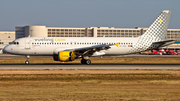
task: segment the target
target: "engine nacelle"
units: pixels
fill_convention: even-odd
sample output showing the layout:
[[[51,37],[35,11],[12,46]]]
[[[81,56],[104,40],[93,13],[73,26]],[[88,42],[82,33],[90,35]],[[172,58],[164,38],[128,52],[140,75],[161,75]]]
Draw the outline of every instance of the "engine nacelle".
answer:
[[[55,61],[63,61],[61,62],[74,61],[75,59],[75,52],[71,51],[60,51],[59,50],[58,55],[54,55],[53,58]]]

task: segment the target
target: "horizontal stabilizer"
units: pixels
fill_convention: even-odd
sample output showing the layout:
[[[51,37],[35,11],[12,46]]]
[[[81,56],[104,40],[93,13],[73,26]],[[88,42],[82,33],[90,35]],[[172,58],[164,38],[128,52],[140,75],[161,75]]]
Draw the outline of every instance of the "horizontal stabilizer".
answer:
[[[159,45],[159,47],[162,47],[167,46],[174,43],[176,41],[174,40],[162,40],[164,41],[153,42],[154,45]]]
[[[153,44],[160,44],[170,42],[175,41],[173,40],[162,40],[164,41],[153,42]]]

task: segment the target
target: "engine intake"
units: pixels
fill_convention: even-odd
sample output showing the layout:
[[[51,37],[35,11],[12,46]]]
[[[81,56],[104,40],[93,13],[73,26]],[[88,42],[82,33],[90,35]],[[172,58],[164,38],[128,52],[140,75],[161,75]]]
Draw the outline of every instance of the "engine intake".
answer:
[[[53,58],[55,61],[63,61],[61,62],[74,61],[75,59],[75,52],[71,51],[60,51],[59,50],[58,55],[54,55]]]

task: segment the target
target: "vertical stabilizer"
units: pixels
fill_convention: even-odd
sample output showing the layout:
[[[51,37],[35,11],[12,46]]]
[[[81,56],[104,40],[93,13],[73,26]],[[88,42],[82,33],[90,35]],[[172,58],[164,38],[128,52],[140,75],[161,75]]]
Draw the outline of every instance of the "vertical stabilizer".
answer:
[[[157,18],[151,25],[143,35],[139,37],[142,39],[154,42],[156,41],[160,41],[164,40],[166,35],[169,22],[171,13],[171,11],[167,10],[162,11],[161,13]]]
[[[150,26],[145,33],[137,38],[137,41],[133,48],[128,52],[130,53],[134,53],[143,51],[148,50],[154,49],[158,47],[159,46],[155,46],[153,43],[153,42],[157,42],[165,40],[165,37],[166,35],[169,22],[171,13],[171,11],[167,10],[162,11],[161,13],[156,19]]]

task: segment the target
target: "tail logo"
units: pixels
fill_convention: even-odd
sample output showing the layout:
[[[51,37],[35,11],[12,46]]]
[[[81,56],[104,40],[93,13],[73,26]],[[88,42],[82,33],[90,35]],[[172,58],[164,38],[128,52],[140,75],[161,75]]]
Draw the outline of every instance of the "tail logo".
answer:
[[[162,23],[162,20],[159,20],[160,23]]]

